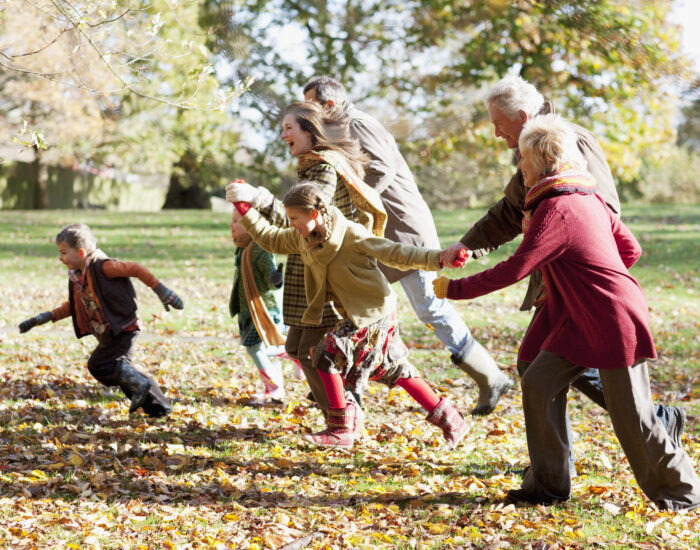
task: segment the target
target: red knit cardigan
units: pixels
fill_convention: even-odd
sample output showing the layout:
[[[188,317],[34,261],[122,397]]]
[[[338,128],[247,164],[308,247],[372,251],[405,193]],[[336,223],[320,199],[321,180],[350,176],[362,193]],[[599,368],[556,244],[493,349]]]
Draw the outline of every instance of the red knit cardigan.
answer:
[[[585,367],[606,369],[627,367],[649,358],[656,358],[656,353],[649,327],[648,305],[641,288],[628,271],[641,255],[641,247],[627,227],[608,208],[598,195],[567,194],[544,199],[535,209],[521,244],[510,258],[479,274],[450,282],[447,295],[450,299],[465,299],[477,297],[511,285],[538,269],[542,269],[547,294],[544,304],[527,332],[519,353],[521,360],[532,361],[541,350],[549,351]]]

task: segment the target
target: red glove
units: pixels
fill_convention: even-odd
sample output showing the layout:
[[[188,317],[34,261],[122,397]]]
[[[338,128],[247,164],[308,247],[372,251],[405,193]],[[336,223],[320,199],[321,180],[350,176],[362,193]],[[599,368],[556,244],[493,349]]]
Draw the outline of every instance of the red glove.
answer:
[[[457,267],[461,268],[465,265],[469,257],[469,253],[467,249],[460,249],[458,252],[456,257],[453,263],[453,267]]]
[[[241,216],[243,216],[250,210],[251,206],[248,202],[234,202],[234,206]],[[246,183],[245,180],[240,179],[236,179],[229,183]]]
[[[235,202],[234,205],[236,209],[239,213],[241,216],[245,216],[245,214],[249,211],[251,207],[249,203],[245,202]]]
[[[460,268],[464,266],[469,258],[469,251],[466,249],[460,249],[458,252],[454,261],[450,267],[456,268]],[[441,260],[440,263],[440,268],[444,268],[445,266]]]

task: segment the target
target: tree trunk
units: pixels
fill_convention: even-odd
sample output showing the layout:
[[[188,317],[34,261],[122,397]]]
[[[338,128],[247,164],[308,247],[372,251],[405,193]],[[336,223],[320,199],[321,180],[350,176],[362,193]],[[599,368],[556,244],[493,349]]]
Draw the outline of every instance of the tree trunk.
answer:
[[[48,167],[41,162],[41,150],[35,146],[34,150],[35,154],[32,164],[32,167],[34,195],[34,209],[44,210],[48,208],[49,202]]]
[[[205,191],[200,184],[199,175],[200,166],[195,155],[189,151],[185,151],[177,162],[173,167],[163,209],[174,209],[178,208],[189,209],[210,209],[211,205],[210,194]]]

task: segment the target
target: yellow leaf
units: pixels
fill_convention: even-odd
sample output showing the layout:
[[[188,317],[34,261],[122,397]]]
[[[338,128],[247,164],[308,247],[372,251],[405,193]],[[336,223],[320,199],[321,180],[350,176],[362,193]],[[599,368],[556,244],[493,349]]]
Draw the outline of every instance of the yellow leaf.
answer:
[[[426,525],[431,534],[441,534],[445,532],[449,529],[448,525],[440,523],[438,524],[430,523],[426,524]]]
[[[240,520],[239,519],[239,517],[237,514],[233,513],[229,513],[229,514],[224,515],[222,519],[225,521],[230,521],[228,522]]]
[[[74,453],[69,459],[71,463],[72,464],[76,467],[78,467],[82,466],[84,462],[83,460],[78,454]]]
[[[31,473],[31,475],[39,479],[47,479],[47,477],[46,473],[40,470],[33,470]]]

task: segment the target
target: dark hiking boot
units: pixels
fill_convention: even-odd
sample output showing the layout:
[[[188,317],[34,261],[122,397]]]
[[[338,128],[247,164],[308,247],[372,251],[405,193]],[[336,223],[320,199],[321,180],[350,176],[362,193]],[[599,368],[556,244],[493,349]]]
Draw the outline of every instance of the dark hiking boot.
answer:
[[[669,421],[666,429],[672,440],[677,447],[682,447],[682,439],[681,439],[685,424],[686,414],[683,408],[675,406],[671,406],[669,409]]]

